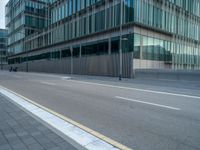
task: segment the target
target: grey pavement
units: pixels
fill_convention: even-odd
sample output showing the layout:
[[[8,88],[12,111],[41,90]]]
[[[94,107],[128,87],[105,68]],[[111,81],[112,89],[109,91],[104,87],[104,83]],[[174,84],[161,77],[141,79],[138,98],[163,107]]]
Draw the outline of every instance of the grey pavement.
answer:
[[[0,150],[77,150],[74,147],[52,131],[25,112],[22,110],[17,106],[10,102],[7,98],[0,94]]]
[[[16,72],[18,73],[0,72],[0,85],[1,85],[22,95],[61,114],[78,122],[127,146],[136,150],[189,150],[200,150],[200,97],[198,98],[187,97],[183,95],[196,96],[200,96],[200,82],[193,82],[162,80],[135,80],[125,79],[120,83],[117,78],[82,76],[71,76],[74,78],[67,80],[63,80],[63,75],[56,75]],[[173,93],[170,94],[158,93],[159,91]],[[161,106],[167,106],[177,108],[177,110]],[[120,99],[115,97],[118,96],[128,99]],[[148,92],[144,90],[152,90],[155,92]],[[114,86],[124,87],[126,88],[117,88]],[[109,85],[111,86],[103,86],[103,84]],[[141,101],[146,103],[137,102]],[[173,94],[179,94],[178,96]]]

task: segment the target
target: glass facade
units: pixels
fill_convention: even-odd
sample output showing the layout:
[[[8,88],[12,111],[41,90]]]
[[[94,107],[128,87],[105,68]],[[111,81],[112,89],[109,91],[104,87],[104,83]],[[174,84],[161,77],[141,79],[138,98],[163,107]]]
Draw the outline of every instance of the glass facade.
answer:
[[[152,0],[145,1],[147,0],[134,0],[135,2],[135,22],[138,23],[167,32],[174,34],[177,36],[181,36],[187,38],[189,38],[195,40],[200,41],[200,24],[199,20],[200,14],[200,1],[198,0],[194,0],[190,1],[186,0],[181,0],[177,1],[169,0],[169,2],[163,2],[159,4],[157,3],[153,3],[149,2]],[[193,10],[194,8],[194,11],[190,11]]]
[[[2,65],[4,64],[7,64],[7,30],[3,29],[0,29],[0,64],[2,69]]]
[[[6,14],[5,19],[6,17],[6,26],[8,30],[8,48],[9,54],[15,54],[20,53],[24,51],[24,38],[34,33],[36,33],[41,32],[46,26],[47,28],[47,23],[49,19],[47,12],[47,3],[45,3],[49,0],[39,0],[35,1],[29,0],[9,0],[9,1],[6,6]]]
[[[123,0],[122,5],[120,0],[109,1],[103,0],[49,0],[44,4],[49,4],[47,9],[43,9],[43,3],[33,6],[33,1],[24,4],[27,12],[31,11],[44,17],[47,13],[50,18],[49,24],[41,17],[24,16],[24,23],[31,28],[44,29],[44,30],[41,34],[31,36],[30,40],[26,40],[25,47],[27,51],[34,50],[38,50],[44,47],[67,43],[64,47],[69,47],[59,50],[49,49],[49,54],[40,54],[30,59],[32,60],[42,58],[48,59],[69,57],[72,55],[78,57],[83,57],[93,55],[102,55],[115,53],[119,53],[119,37],[120,15],[122,12],[123,36],[124,40],[122,43],[123,52],[133,52],[134,59],[161,62],[168,65],[175,69],[200,69],[200,0],[167,0],[163,1],[147,0]],[[97,39],[96,40],[73,44],[70,44],[71,41],[77,41],[91,36]],[[110,36],[105,36],[104,39],[98,40],[99,36],[107,35],[105,34],[110,32]],[[73,53],[70,52],[70,46],[73,50]],[[121,13],[121,4],[123,9]],[[32,31],[29,31],[32,35]],[[16,48],[15,52],[18,52]]]

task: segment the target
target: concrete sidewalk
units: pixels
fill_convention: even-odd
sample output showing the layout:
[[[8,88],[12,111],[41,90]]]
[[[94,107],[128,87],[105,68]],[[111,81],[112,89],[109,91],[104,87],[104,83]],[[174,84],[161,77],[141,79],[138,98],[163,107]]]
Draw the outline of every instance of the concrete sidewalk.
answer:
[[[25,112],[12,103],[5,97],[1,94],[0,95],[0,150],[54,150],[75,150],[77,149],[59,136],[42,124]]]

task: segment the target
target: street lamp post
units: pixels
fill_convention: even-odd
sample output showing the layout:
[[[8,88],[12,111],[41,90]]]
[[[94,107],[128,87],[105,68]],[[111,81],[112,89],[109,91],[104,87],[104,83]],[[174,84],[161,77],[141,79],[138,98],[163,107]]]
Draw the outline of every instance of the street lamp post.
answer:
[[[28,72],[28,53],[25,46],[25,38],[24,36],[23,43],[23,48],[25,49],[26,57],[26,72]]]
[[[122,71],[123,67],[123,63],[122,60],[123,62],[122,57],[122,45],[123,41],[128,41],[129,42],[129,39],[127,38],[122,38],[122,33],[123,19],[123,8],[124,0],[121,0],[120,15],[120,42],[119,57],[119,81],[123,80],[122,79],[122,75],[123,69]],[[129,43],[127,44],[129,45]]]
[[[71,54],[70,61],[71,62],[70,65],[71,65],[70,70],[72,76],[73,74],[73,49],[71,45],[70,50]]]
[[[119,57],[119,81],[123,80],[122,79],[122,27],[123,21],[122,23],[123,19],[122,16],[123,18],[123,11],[122,13],[123,9],[123,0],[121,0],[120,15],[120,42]]]
[[[1,59],[0,57],[1,61],[1,70],[3,70],[3,59],[2,61],[3,57],[3,53],[2,55],[3,51],[1,54]]]

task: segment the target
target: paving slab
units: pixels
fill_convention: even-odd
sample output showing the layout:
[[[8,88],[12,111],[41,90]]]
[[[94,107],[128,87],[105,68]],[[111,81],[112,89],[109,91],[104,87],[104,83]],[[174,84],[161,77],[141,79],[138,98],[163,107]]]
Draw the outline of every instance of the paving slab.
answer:
[[[76,148],[65,140],[38,121],[18,107],[12,103],[5,97],[1,94],[0,95],[0,150],[54,150],[76,150]]]

